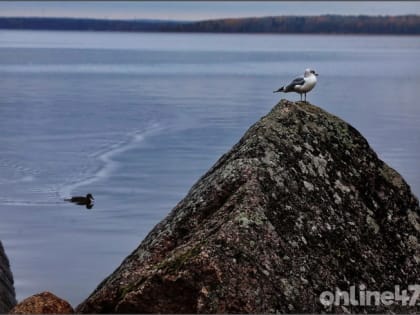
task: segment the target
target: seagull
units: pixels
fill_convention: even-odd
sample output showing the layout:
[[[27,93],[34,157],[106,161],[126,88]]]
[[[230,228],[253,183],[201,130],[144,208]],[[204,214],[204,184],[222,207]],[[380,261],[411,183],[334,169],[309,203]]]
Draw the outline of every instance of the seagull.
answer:
[[[273,91],[273,93],[280,92],[288,93],[289,92],[295,92],[300,94],[300,99],[302,102],[302,94],[304,94],[304,99],[306,103],[306,93],[312,90],[316,84],[317,82],[316,76],[318,76],[318,75],[315,71],[315,70],[310,69],[306,69],[303,77],[299,77],[294,79],[291,83],[287,85],[282,87],[275,91]]]
[[[79,196],[75,196],[68,199],[64,199],[64,201],[67,201],[75,203],[78,205],[84,205],[87,207],[85,208],[91,209],[93,206],[93,202],[94,198],[93,198],[92,194],[89,193],[85,196],[87,197]]]

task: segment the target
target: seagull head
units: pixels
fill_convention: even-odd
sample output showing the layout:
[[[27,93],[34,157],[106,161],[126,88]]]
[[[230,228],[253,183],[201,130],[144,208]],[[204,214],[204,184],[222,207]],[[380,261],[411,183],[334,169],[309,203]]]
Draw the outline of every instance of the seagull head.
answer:
[[[86,196],[86,198],[90,200],[94,200],[93,196],[91,195],[93,194],[88,193]]]
[[[315,70],[307,68],[304,73],[304,77],[310,77],[308,76],[313,75],[318,76],[318,75],[315,71]]]

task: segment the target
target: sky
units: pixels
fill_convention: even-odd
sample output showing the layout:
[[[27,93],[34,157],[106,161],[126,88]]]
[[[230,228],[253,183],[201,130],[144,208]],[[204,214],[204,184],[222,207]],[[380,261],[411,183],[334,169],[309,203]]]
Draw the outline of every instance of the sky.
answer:
[[[420,14],[420,2],[412,1],[401,2],[387,1],[303,1],[246,1],[154,1],[22,1],[0,1],[0,16],[74,17],[117,19],[148,19],[181,20],[197,20],[234,17],[272,16],[279,15],[306,15],[335,14],[356,15],[360,14],[373,15],[387,15]]]

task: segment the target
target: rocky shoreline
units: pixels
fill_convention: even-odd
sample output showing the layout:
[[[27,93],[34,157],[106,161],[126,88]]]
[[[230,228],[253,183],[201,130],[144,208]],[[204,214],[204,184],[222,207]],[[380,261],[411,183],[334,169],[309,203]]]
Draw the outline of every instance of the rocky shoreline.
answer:
[[[193,186],[187,195],[149,234],[109,277],[105,279],[89,297],[76,308],[77,313],[309,313],[317,312],[342,313],[420,312],[420,307],[400,304],[371,306],[359,305],[327,305],[319,300],[323,292],[336,290],[349,291],[353,285],[379,291],[393,291],[396,284],[404,289],[420,280],[420,210],[418,201],[403,178],[394,170],[378,158],[364,137],[348,123],[309,103],[282,101],[251,127],[234,147],[220,158],[214,166]],[[8,311],[11,305],[10,301],[0,307]]]

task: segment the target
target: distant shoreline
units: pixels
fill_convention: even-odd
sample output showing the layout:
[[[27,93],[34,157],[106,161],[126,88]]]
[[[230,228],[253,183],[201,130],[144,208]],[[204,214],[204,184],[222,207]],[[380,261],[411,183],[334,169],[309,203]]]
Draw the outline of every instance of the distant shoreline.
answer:
[[[65,33],[67,32],[90,33],[88,32],[97,33],[111,33],[152,34],[182,34],[189,35],[193,34],[197,35],[201,34],[202,35],[256,35],[265,36],[263,35],[283,36],[346,36],[369,37],[373,36],[382,37],[416,37],[420,36],[420,34],[381,34],[365,33],[367,34],[361,33],[301,33],[254,33],[212,32],[200,32],[202,33],[194,32],[189,32],[161,31],[157,32],[141,31],[122,31],[100,30],[67,30],[33,29],[4,29],[0,28],[0,32],[5,31],[23,31],[46,32],[61,32]]]
[[[215,20],[193,21],[147,20],[123,20],[101,19],[37,17],[0,17],[0,30],[38,30],[61,31],[97,31],[175,33],[206,33],[229,34],[280,34],[297,35],[301,34],[326,35],[420,35],[420,15],[384,16],[372,16],[322,15],[317,16],[281,16],[250,18],[220,19]]]

